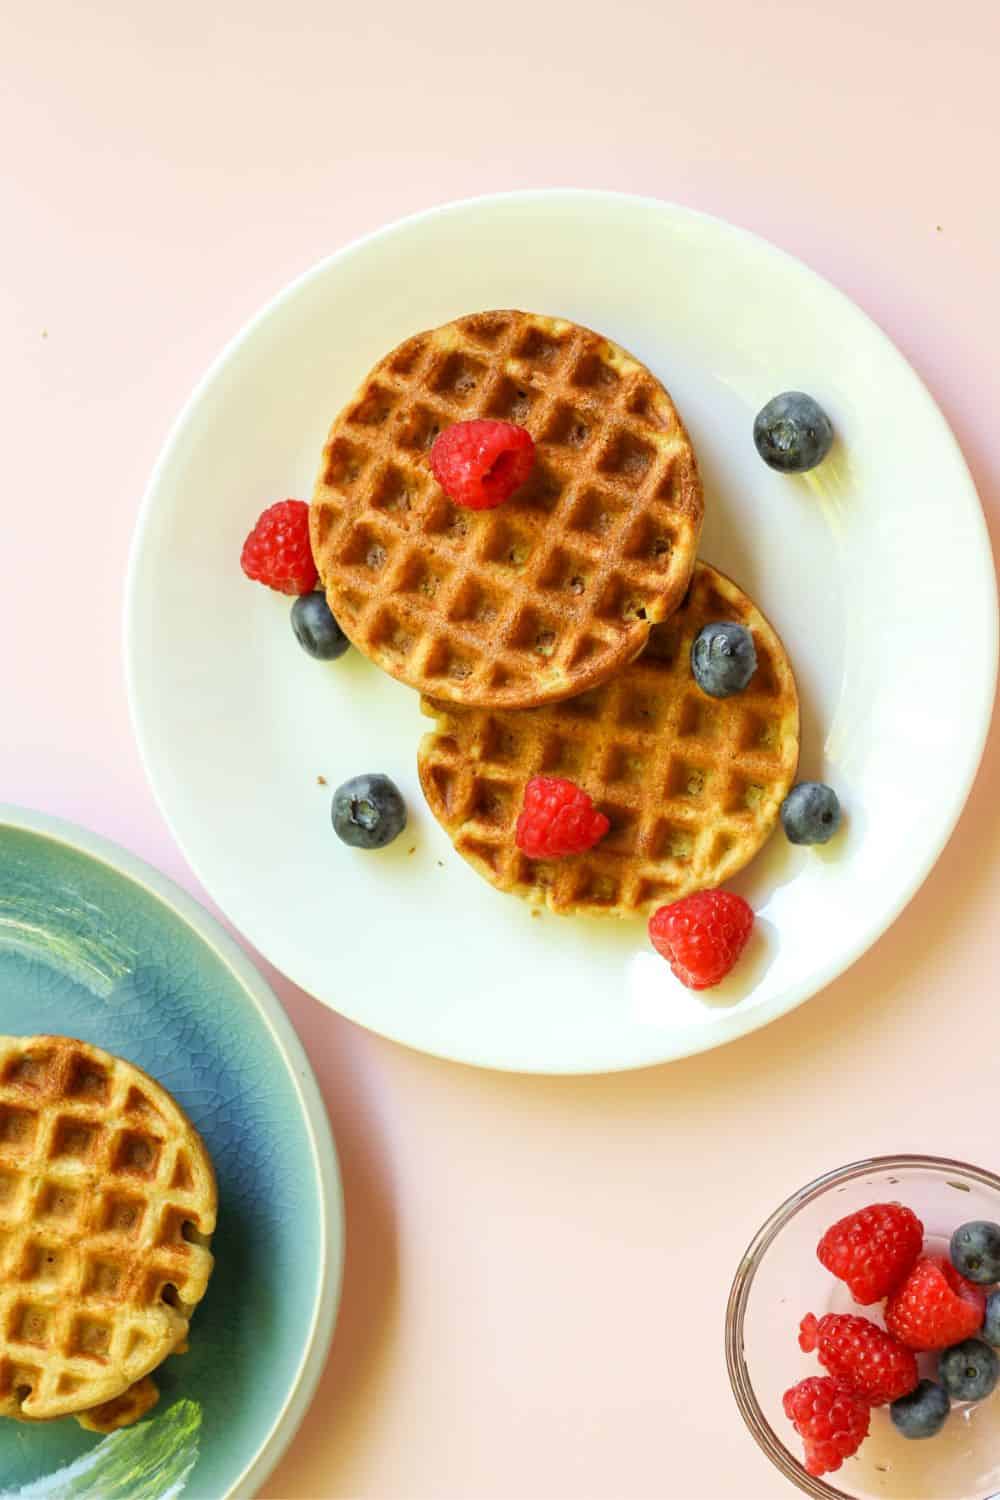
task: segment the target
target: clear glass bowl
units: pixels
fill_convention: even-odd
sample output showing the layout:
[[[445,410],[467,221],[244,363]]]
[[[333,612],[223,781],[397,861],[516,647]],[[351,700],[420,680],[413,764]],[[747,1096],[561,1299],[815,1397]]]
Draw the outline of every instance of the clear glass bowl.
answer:
[[[744,1254],[734,1280],[727,1309],[726,1354],[731,1383],[739,1408],[755,1440],[785,1477],[818,1500],[989,1500],[1000,1492],[1000,1385],[990,1398],[973,1406],[955,1404],[940,1435],[928,1440],[909,1441],[894,1431],[885,1406],[872,1411],[871,1433],[857,1455],[824,1479],[808,1475],[801,1461],[801,1441],[782,1410],[782,1394],[804,1376],[825,1374],[817,1359],[798,1350],[798,1323],[806,1313],[855,1311],[881,1324],[881,1306],[857,1308],[845,1287],[820,1265],[815,1250],[824,1230],[841,1217],[874,1202],[899,1201],[914,1209],[925,1225],[926,1244],[932,1253],[945,1252],[952,1232],[962,1222],[980,1218],[1000,1222],[1000,1177],[978,1167],[938,1157],[894,1156],[857,1162],[826,1174],[793,1195],[768,1218]],[[934,1356],[921,1357],[921,1375],[934,1376]]]

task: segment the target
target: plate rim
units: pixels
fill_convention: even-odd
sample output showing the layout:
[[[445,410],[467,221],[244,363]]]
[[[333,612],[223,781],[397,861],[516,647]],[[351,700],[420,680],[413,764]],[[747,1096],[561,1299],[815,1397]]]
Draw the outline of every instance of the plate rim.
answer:
[[[21,806],[0,802],[0,834],[6,829],[35,834],[94,860],[143,890],[178,917],[232,974],[267,1026],[284,1061],[303,1112],[319,1189],[320,1211],[320,1273],[307,1342],[283,1404],[252,1458],[219,1500],[251,1500],[290,1447],[312,1400],[327,1362],[341,1300],[346,1240],[345,1204],[339,1159],[327,1112],[309,1058],[276,994],[235,940],[204,907],[166,875],[119,844],[66,819]]]
[[[211,887],[171,819],[153,763],[139,708],[139,665],[134,647],[140,558],[157,491],[203,395],[239,348],[307,284],[381,240],[432,220],[484,208],[552,201],[627,205],[651,213],[665,213],[727,235],[782,264],[789,273],[808,276],[848,316],[865,326],[923,403],[928,421],[948,447],[965,484],[955,487],[978,535],[991,624],[976,731],[966,742],[968,749],[962,774],[953,784],[937,835],[889,905],[853,949],[817,969],[806,991],[789,1000],[784,996],[725,1018],[708,1036],[695,1027],[689,1040],[657,1054],[608,1062],[581,1058],[562,1064],[523,1057],[499,1061],[469,1049],[461,1052],[408,1039],[341,1009],[275,959],[270,962],[329,1009],[371,1032],[426,1055],[498,1071],[543,1076],[588,1076],[662,1065],[726,1045],[796,1010],[846,972],[884,935],[924,884],[955,831],[976,780],[993,719],[997,685],[1000,626],[996,576],[985,515],[976,485],[956,436],[922,376],[876,319],[818,270],[765,237],[714,214],[654,195],[587,187],[552,187],[513,190],[442,201],[382,224],[348,241],[292,278],[248,318],[211,361],[174,418],[155,461],[138,510],[128,557],[122,621],[124,664],[129,711],[138,752],[159,810],[188,865],[211,894]],[[220,908],[242,930],[220,901]]]

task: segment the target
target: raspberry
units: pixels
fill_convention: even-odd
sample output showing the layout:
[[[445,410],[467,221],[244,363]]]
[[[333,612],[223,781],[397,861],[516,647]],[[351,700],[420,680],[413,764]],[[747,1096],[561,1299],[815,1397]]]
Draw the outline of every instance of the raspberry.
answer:
[[[286,595],[302,595],[314,590],[318,576],[311,550],[308,517],[309,507],[305,502],[287,499],[270,506],[261,515],[244,543],[240,559],[242,568],[247,577]]]
[[[523,810],[518,819],[516,831],[517,848],[532,858],[558,857],[587,851],[604,837],[610,826],[608,818],[595,810],[590,796],[571,781],[556,777],[536,776],[529,781],[525,789]]]
[[[963,1279],[944,1256],[920,1258],[888,1299],[885,1310],[886,1327],[893,1336],[909,1348],[920,1351],[940,1350],[966,1339],[979,1330],[984,1318],[986,1295],[983,1289]]]
[[[534,465],[535,451],[533,439],[525,429],[509,422],[479,419],[454,424],[439,434],[431,449],[430,464],[436,478],[449,497],[457,504],[473,509],[491,509],[501,504],[528,479]]]
[[[735,965],[748,941],[754,921],[753,911],[743,898],[722,890],[708,890],[691,895],[657,910],[650,919],[648,929],[652,945],[670,964],[673,972],[684,985],[696,991],[719,984]]]
[[[873,1406],[889,1403],[915,1390],[919,1376],[915,1355],[867,1318],[853,1315],[827,1314],[818,1320],[810,1312],[800,1324],[799,1346],[807,1353],[818,1350],[818,1359],[831,1376],[847,1381],[854,1392]]]
[[[897,1203],[872,1205],[847,1216],[836,1223],[824,1234],[817,1248],[818,1259],[827,1270],[846,1283],[855,1301],[865,1306],[883,1299],[908,1272],[920,1254],[923,1241],[923,1224],[911,1210]]]
[[[785,1413],[803,1439],[806,1471],[815,1476],[838,1470],[845,1459],[857,1452],[869,1432],[870,1410],[866,1402],[831,1377],[811,1377],[801,1381],[785,1393],[782,1403]]]

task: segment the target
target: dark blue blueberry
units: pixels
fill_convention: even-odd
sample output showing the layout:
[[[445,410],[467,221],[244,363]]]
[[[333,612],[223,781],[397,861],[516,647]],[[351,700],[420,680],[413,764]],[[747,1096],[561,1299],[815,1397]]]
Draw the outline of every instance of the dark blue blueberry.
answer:
[[[911,1393],[891,1403],[889,1411],[892,1422],[901,1435],[912,1440],[932,1437],[939,1432],[949,1412],[950,1402],[948,1395],[941,1386],[927,1379],[922,1379]]]
[[[379,774],[364,774],[343,783],[334,793],[332,805],[332,818],[334,829],[340,839],[353,847],[369,850],[383,848],[395,839],[406,827],[407,815],[405,803],[398,789],[389,777]]]
[[[950,1257],[955,1268],[967,1279],[978,1284],[990,1284],[1000,1281],[1000,1225],[989,1221],[970,1221],[957,1228],[952,1235],[950,1245]]]
[[[835,835],[841,822],[841,809],[836,793],[823,783],[802,782],[795,786],[784,800],[780,812],[783,829],[789,841],[797,845],[824,844]]]
[[[833,440],[833,427],[827,415],[812,397],[796,391],[789,391],[776,396],[761,409],[754,422],[753,437],[759,454],[770,467],[784,473],[800,473],[816,467],[827,455]]]
[[[981,1336],[992,1345],[1000,1345],[1000,1292],[996,1291],[988,1295],[986,1302],[984,1322],[981,1331]]]
[[[330,610],[323,592],[313,591],[297,598],[291,608],[291,624],[298,642],[309,655],[317,659],[330,660],[338,658],[348,649],[350,642]]]
[[[705,625],[694,640],[691,650],[691,668],[698,685],[706,694],[718,698],[726,698],[742,691],[747,687],[757,667],[757,658],[752,634],[743,626],[734,622],[716,622]]]
[[[938,1373],[944,1388],[953,1399],[963,1401],[978,1401],[989,1395],[996,1386],[1000,1364],[995,1351],[980,1339],[969,1338],[943,1351],[939,1358]]]

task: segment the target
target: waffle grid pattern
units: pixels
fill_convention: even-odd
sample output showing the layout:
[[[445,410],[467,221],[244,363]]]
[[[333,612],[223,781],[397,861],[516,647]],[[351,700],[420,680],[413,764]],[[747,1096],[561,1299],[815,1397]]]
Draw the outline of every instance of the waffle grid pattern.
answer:
[[[421,782],[430,807],[464,857],[494,885],[561,913],[582,912],[632,916],[729,879],[754,855],[772,831],[798,766],[799,717],[794,679],[779,638],[748,598],[722,574],[699,562],[686,601],[671,620],[654,628],[646,652],[610,682],[567,702],[523,712],[487,712],[424,700],[424,710],[439,722],[422,740],[418,757]],[[515,847],[515,827],[526,782],[535,774],[564,775],[583,787],[612,822],[608,836],[589,852],[559,861],[532,861]],[[717,701],[701,693],[690,672],[690,647],[703,624],[730,619],[748,626],[754,637],[759,666],[746,692]]]
[[[119,1396],[156,1366],[185,1339],[192,1310],[205,1293],[213,1262],[208,1243],[216,1220],[216,1191],[213,1170],[197,1133],[170,1096],[136,1067],[70,1038],[0,1038],[0,1415],[39,1421],[91,1408]]]
[[[331,608],[355,644],[392,675],[435,696],[472,704],[523,707],[566,697],[604,680],[643,649],[651,623],[666,618],[678,604],[690,579],[704,511],[694,453],[670,397],[651,373],[614,345],[576,324],[520,313],[478,314],[408,340],[379,364],[330,430],[311,514],[313,550]],[[485,415],[526,426],[536,441],[536,468],[527,484],[498,510],[474,512],[453,506],[429,469],[428,452],[440,430],[456,422]]]

